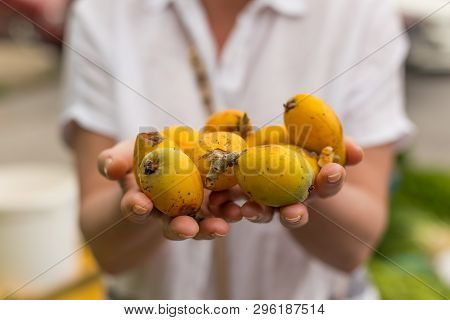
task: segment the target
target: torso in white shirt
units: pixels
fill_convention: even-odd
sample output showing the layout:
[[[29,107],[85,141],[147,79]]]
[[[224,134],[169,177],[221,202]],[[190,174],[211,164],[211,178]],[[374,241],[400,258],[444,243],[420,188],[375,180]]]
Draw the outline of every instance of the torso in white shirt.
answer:
[[[219,60],[203,9],[198,0],[78,0],[70,24],[68,42],[72,50],[66,50],[67,98],[63,121],[75,120],[88,129],[120,140],[132,137],[143,127],[161,127],[179,123],[200,128],[207,117],[189,60],[188,48],[183,28],[192,36],[208,73],[216,109],[235,108],[245,110],[256,126],[282,122],[283,101],[298,92],[313,92],[327,101],[342,119],[345,132],[365,147],[398,140],[411,130],[411,125],[403,112],[401,66],[406,50],[405,40],[401,37],[379,50],[378,49],[401,32],[399,22],[387,0],[253,0],[240,15]],[[223,250],[218,257],[215,241],[164,242],[150,257],[146,263],[119,276],[107,278],[110,288],[120,297],[156,299],[211,299],[221,297],[236,299],[321,299],[346,297],[352,276],[346,275],[322,263],[304,251],[275,218],[271,223],[263,225],[242,221],[232,225],[230,235],[223,240]]]

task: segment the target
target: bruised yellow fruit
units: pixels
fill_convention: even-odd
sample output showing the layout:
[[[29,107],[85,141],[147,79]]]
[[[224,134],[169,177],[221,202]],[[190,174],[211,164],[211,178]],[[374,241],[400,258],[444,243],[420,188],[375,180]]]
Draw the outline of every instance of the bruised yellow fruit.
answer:
[[[270,126],[265,126],[258,130],[253,132],[253,131],[248,133],[246,141],[248,146],[252,146],[274,144],[288,144],[289,142],[287,128],[283,125],[268,125]]]
[[[157,148],[146,155],[143,159],[139,166],[138,177],[142,191],[151,199],[155,207],[160,211],[170,216],[175,216],[184,215],[195,216],[200,209],[203,201],[203,186],[199,171],[189,157],[177,147],[170,147],[166,148]]]
[[[134,151],[133,158],[133,170],[137,183],[139,184],[138,174],[138,170],[141,163],[144,157],[149,153],[157,148],[164,147],[176,147],[176,143],[170,139],[163,137],[159,132],[155,131],[148,132],[143,132],[138,134],[135,141]]]
[[[247,146],[245,141],[239,135],[229,132],[211,132],[201,134],[193,153],[193,160],[199,170],[202,177],[205,188],[216,191],[228,189],[237,184],[233,169],[233,165],[236,159]]]
[[[203,130],[205,132],[215,132],[220,131],[231,132],[239,135],[245,139],[252,128],[251,122],[246,113],[242,111],[233,109],[229,109],[224,111],[213,113],[208,119]]]
[[[332,148],[328,146],[323,149],[322,150],[319,156],[314,152],[311,152],[303,148],[293,145],[287,145],[287,147],[291,148],[300,153],[303,159],[307,161],[313,172],[316,177],[320,170],[320,169],[329,163],[332,163],[335,157],[334,153]]]
[[[344,166],[346,160],[345,149],[342,126],[334,111],[320,99],[312,95],[304,94],[299,94],[294,97],[284,104],[285,109],[284,116],[284,122],[288,131],[290,143],[300,146],[310,151],[320,154],[324,148],[331,147],[334,154],[334,161]]]
[[[184,152],[192,159],[192,153],[195,146],[197,142],[199,137],[199,133],[198,131],[187,126],[175,125],[173,126],[167,127],[162,130],[161,133],[163,136],[174,141],[180,148]]]
[[[307,151],[306,149],[293,145],[287,145],[285,146],[299,153],[301,157],[301,161],[306,161],[310,168],[314,176],[313,181],[315,178],[319,172],[321,167],[319,165],[319,156],[314,152]]]
[[[320,167],[318,163],[318,159],[317,155],[313,152],[310,152],[306,150],[303,148],[299,148],[299,152],[303,158],[307,161],[315,177],[316,177],[320,170]]]
[[[314,173],[307,161],[303,158],[302,154],[292,147],[281,145],[264,145],[260,146],[250,147],[239,157],[235,166],[235,173],[238,183],[248,196],[250,198],[261,204],[274,207],[279,207],[304,201],[308,197],[310,189],[314,180]]]

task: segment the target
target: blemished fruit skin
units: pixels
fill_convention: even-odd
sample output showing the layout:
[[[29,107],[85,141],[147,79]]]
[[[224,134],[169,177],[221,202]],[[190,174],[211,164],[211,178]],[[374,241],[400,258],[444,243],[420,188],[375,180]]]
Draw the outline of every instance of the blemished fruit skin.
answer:
[[[200,172],[203,181],[204,187],[210,190],[217,191],[229,189],[237,183],[234,173],[233,165],[240,154],[247,146],[245,140],[238,135],[230,132],[210,132],[206,133],[201,133],[198,141],[193,153],[193,160],[195,164]]]
[[[310,168],[312,173],[314,175],[313,182],[315,179],[320,170],[320,167],[318,163],[319,159],[319,155],[318,157],[314,152],[310,152],[303,148],[293,145],[287,145],[285,146],[299,153],[301,158],[301,161],[306,161]]]
[[[248,147],[252,146],[274,144],[288,144],[289,142],[288,133],[286,127],[283,125],[269,125],[263,127],[256,131],[249,132],[246,140]]]
[[[174,141],[180,148],[184,152],[192,159],[192,154],[199,137],[200,133],[196,130],[187,126],[177,125],[167,127],[162,130],[161,133],[163,136]]]
[[[252,125],[250,120],[245,112],[239,110],[233,109],[228,109],[223,111],[217,112],[211,115],[206,122],[205,126],[203,129],[204,132],[216,132],[218,131],[231,132],[239,135],[245,139],[250,131],[252,130]]]
[[[279,207],[304,201],[308,197],[310,188],[314,180],[314,173],[308,163],[296,149],[282,145],[265,145],[261,146],[250,147],[239,157],[235,166],[235,174],[239,184],[249,198],[261,204],[273,207]]]
[[[138,177],[142,192],[151,199],[154,205],[158,210],[171,217],[183,215],[195,216],[200,209],[203,201],[204,191],[200,173],[190,158],[181,150],[177,147],[157,148],[146,155],[143,159],[139,167]]]
[[[138,134],[136,138],[135,143],[133,157],[133,170],[138,186],[140,182],[138,176],[139,167],[144,157],[149,153],[157,148],[166,147],[177,147],[176,143],[170,139],[163,137],[159,132],[155,131],[148,132],[143,132]]]
[[[322,100],[312,95],[304,94],[298,94],[285,103],[284,122],[288,131],[290,143],[300,146],[308,150],[321,154],[322,150],[327,147],[332,147],[334,154],[334,161],[344,166],[346,160],[345,147],[341,123],[334,111]]]

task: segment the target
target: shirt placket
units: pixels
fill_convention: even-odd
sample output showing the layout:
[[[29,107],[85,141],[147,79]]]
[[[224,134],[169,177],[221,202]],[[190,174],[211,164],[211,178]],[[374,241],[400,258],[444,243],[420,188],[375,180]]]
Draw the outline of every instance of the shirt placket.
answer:
[[[245,85],[246,74],[248,69],[248,62],[253,51],[249,46],[253,43],[250,41],[255,20],[254,17],[257,10],[257,1],[253,3],[242,13],[238,17],[236,25],[225,46],[219,62],[216,55],[217,49],[214,40],[209,28],[206,15],[202,7],[197,0],[174,1],[179,9],[180,17],[184,26],[190,34],[207,73],[214,104],[216,110],[222,110],[228,108],[238,108],[239,95],[240,96]]]
[[[237,23],[235,28],[224,48],[222,57],[217,68],[217,82],[218,89],[227,108],[242,108],[239,105],[239,99],[245,87],[245,81],[248,70],[248,65],[251,54],[253,51],[251,47],[252,43],[250,37],[252,33],[254,20],[254,12],[250,9],[238,17]]]
[[[180,1],[174,1],[183,26],[189,34],[193,42],[192,45],[194,45],[208,77],[210,93],[213,99],[213,104],[215,109],[223,105],[221,94],[219,93],[216,81],[217,66],[216,51],[216,47],[211,33],[208,24],[206,15],[202,7],[198,2],[198,0],[182,0]]]

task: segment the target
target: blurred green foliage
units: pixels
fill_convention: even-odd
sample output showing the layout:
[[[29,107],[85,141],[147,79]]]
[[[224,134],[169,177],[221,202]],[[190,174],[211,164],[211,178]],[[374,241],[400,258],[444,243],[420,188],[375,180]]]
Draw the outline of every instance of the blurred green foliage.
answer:
[[[392,185],[390,209],[390,224],[383,240],[377,250],[392,261],[390,261],[376,253],[368,266],[373,279],[383,299],[442,299],[450,296],[450,288],[440,281],[434,272],[431,265],[431,257],[437,241],[434,237],[450,237],[450,172],[443,172],[432,170],[415,168],[408,163],[407,159],[400,157]]]
[[[407,299],[420,300],[431,299],[435,300],[450,296],[450,291],[436,276],[431,269],[428,263],[423,255],[413,255],[408,257],[409,263],[401,260],[395,261],[411,274],[410,274],[388,262],[378,258],[374,258],[370,264],[370,270],[373,280],[377,286],[382,299],[403,300]]]

